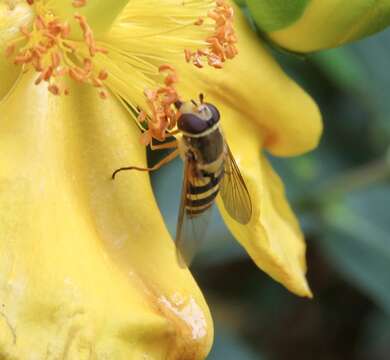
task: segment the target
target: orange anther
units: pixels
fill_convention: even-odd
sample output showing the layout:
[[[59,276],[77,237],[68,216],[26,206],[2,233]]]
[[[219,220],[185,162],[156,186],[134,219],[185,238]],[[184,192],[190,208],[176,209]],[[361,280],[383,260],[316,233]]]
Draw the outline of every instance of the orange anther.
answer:
[[[205,20],[201,17],[199,17],[194,23],[194,25],[199,26],[203,25],[204,21]]]
[[[34,54],[34,55],[31,62],[32,65],[36,71],[41,72],[43,69],[41,57],[38,56]]]
[[[35,81],[37,85],[44,81],[48,82],[48,90],[55,95],[68,94],[70,89],[64,87],[62,77],[67,76],[74,81],[86,83],[101,89],[104,87],[104,80],[108,78],[108,73],[103,69],[97,69],[92,58],[96,53],[107,53],[107,49],[97,46],[93,33],[85,17],[78,14],[74,15],[82,32],[84,41],[69,39],[70,29],[68,22],[62,21],[52,13],[50,9],[44,3],[41,7],[37,7],[35,16],[30,27],[24,25],[20,27],[20,33],[24,36],[16,42],[9,44],[5,51],[6,55],[10,56],[16,52],[12,60],[17,65],[23,65],[23,71],[34,70],[39,73]],[[73,7],[83,7],[88,0],[73,0]],[[29,5],[36,3],[32,0],[26,0]],[[20,40],[23,40],[23,46],[17,47]],[[107,93],[103,91],[100,96],[105,98]]]
[[[58,67],[60,65],[61,61],[61,57],[59,52],[52,52],[51,55],[51,62],[52,66],[54,69]]]
[[[100,53],[107,54],[108,52],[108,50],[106,48],[102,47],[95,46],[95,51],[96,53]]]
[[[48,86],[48,90],[53,94],[56,95],[60,95],[60,90],[58,86],[54,84],[52,84]]]
[[[5,50],[5,56],[8,57],[12,55],[14,53],[15,49],[15,45],[14,44],[10,44],[12,45],[7,46]]]
[[[170,71],[175,72],[175,69],[169,64],[164,64],[159,67],[159,72]]]
[[[68,72],[70,77],[74,80],[79,82],[83,82],[84,78],[84,76],[80,74],[80,73],[76,71],[76,68],[70,68]]]
[[[178,78],[176,74],[171,74],[173,75],[168,75],[165,79],[164,81],[165,85],[169,86],[174,84],[174,83],[178,82]]]
[[[203,68],[204,66],[200,57],[198,54],[195,54],[193,57],[193,63],[195,66],[199,68]]]
[[[84,70],[86,74],[88,74],[92,71],[93,65],[92,60],[90,58],[86,58],[85,57],[84,62],[83,66],[84,64],[83,70]]]
[[[219,69],[227,59],[231,59],[235,57],[238,52],[235,46],[237,39],[234,32],[233,22],[234,18],[234,9],[224,0],[218,0],[215,7],[208,12],[208,17],[214,21],[214,34],[205,40],[208,44],[207,49],[198,49],[195,53],[187,49],[185,51],[185,58],[188,63],[192,60],[192,62],[196,67],[201,68],[203,67],[203,59],[205,59],[209,65]],[[196,20],[195,25],[201,25],[201,23]]]
[[[184,52],[185,54],[185,58],[186,62],[190,63],[188,62],[190,62],[192,57],[192,53],[191,50],[187,49],[185,49]]]
[[[145,131],[141,136],[140,142],[142,143],[140,144],[147,146],[152,141],[152,137],[150,131]]]
[[[108,78],[108,74],[107,71],[103,70],[102,69],[99,73],[98,78],[103,81],[107,79]]]
[[[92,78],[92,80],[91,80],[94,87],[103,87],[103,85],[102,81],[96,78]]]
[[[37,15],[35,19],[35,24],[38,30],[42,30],[42,29],[46,28],[46,25],[43,19],[40,15]]]
[[[42,73],[42,78],[44,81],[48,81],[52,75],[53,71],[52,67],[47,67],[49,68],[44,69]]]
[[[99,94],[100,98],[104,100],[107,99],[108,95],[106,91],[103,90],[99,92]]]
[[[61,37],[63,38],[67,38],[70,34],[70,25],[68,23],[64,23],[61,30]]]
[[[72,2],[72,6],[76,8],[84,7],[86,5],[87,1],[88,0],[75,0]]]
[[[179,98],[179,97],[174,85],[178,80],[175,68],[169,64],[164,64],[159,67],[160,72],[168,72],[164,80],[165,86],[162,86],[155,90],[145,89],[144,92],[149,109],[148,116],[145,111],[141,111],[138,116],[138,121],[143,122],[147,121],[148,130],[141,136],[141,143],[147,145],[151,142],[152,138],[162,141],[166,138],[168,131],[172,129],[176,124],[178,116],[177,111],[174,105]]]
[[[64,67],[65,68],[57,69],[55,71],[55,76],[57,77],[61,77],[67,75],[69,73],[69,69]]]
[[[209,17],[214,20],[217,21],[218,21],[220,17],[220,13],[219,15],[215,10],[212,10],[208,12],[208,17]]]

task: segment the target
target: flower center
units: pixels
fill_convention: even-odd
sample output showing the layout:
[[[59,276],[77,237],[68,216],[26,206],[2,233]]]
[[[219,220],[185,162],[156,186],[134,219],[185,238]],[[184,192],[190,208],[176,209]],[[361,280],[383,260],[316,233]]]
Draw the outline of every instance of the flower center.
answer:
[[[119,71],[128,67],[128,73],[132,73],[132,86],[138,87],[134,93],[139,95],[142,91],[145,98],[128,101],[129,97],[121,91],[124,87],[120,82],[127,77],[117,75],[115,70],[110,72],[111,76],[108,83],[117,82],[112,88],[118,89],[119,98],[125,99],[128,106],[138,115],[137,119],[144,131],[140,142],[146,145],[150,144],[153,138],[159,141],[163,141],[174,134],[179,113],[175,106],[175,102],[180,98],[175,86],[178,80],[177,74],[174,67],[160,64],[174,64],[181,61],[186,61],[199,68],[203,68],[206,64],[217,69],[221,69],[226,61],[235,57],[238,53],[236,46],[237,40],[233,26],[234,10],[226,0],[192,0],[181,3],[177,0],[168,2],[160,7],[150,7],[155,1],[133,0],[110,31],[111,43],[116,43],[121,37],[119,49],[127,48],[126,52],[120,52],[108,45],[111,55],[115,54],[123,65]],[[159,75],[162,71],[166,75],[163,86]],[[126,37],[120,35],[126,32]],[[137,109],[141,106],[142,110]]]
[[[69,94],[65,79],[69,78],[75,81],[92,85],[98,88],[101,97],[106,99],[107,93],[104,87],[104,81],[108,75],[104,69],[97,69],[94,63],[94,56],[98,53],[106,53],[107,49],[97,46],[91,29],[84,17],[75,12],[74,17],[77,21],[83,34],[83,40],[79,41],[70,39],[70,27],[68,23],[58,18],[43,0],[25,0],[33,9],[35,15],[30,25],[21,25],[20,30],[20,35],[10,43],[6,50],[6,56],[14,55],[13,60],[14,64],[22,66],[25,71],[32,69],[38,73],[35,83],[37,85],[44,81],[48,83],[48,90],[55,95]],[[73,7],[80,7],[85,5],[85,0],[73,1]]]

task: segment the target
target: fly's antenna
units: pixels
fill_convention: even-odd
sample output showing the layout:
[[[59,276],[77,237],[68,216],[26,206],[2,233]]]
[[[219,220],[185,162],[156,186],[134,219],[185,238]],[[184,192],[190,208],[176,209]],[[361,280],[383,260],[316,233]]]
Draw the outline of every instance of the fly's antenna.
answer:
[[[197,108],[198,105],[195,100],[191,99],[191,101]]]
[[[204,102],[204,94],[202,93],[200,93],[199,96],[200,103],[203,104]]]

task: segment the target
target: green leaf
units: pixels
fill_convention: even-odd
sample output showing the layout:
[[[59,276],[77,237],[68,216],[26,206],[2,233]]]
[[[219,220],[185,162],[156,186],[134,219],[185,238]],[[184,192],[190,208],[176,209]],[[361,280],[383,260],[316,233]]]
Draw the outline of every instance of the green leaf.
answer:
[[[289,0],[246,0],[246,2],[251,14],[259,25],[262,31],[269,32],[284,28],[291,24],[301,17],[302,14],[310,0],[297,0],[293,1]]]
[[[328,226],[325,230],[325,235],[321,245],[333,265],[349,280],[368,295],[386,311],[390,313],[390,232],[389,216],[390,212],[390,187],[378,187],[347,196],[344,204],[333,207],[326,212],[325,219]]]
[[[279,46],[290,51],[304,53],[330,48],[337,47],[373,34],[385,29],[390,23],[390,0],[356,0],[352,1],[338,0],[326,1],[304,0],[245,0],[250,12],[259,29],[272,41]]]

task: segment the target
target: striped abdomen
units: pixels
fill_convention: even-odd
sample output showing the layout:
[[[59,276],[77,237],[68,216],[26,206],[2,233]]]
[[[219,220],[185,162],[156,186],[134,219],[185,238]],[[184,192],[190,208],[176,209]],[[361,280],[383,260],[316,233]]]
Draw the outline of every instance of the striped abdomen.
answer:
[[[186,144],[188,151],[193,159],[191,173],[189,176],[189,183],[187,188],[186,201],[186,210],[189,215],[195,216],[204,212],[212,206],[219,191],[220,183],[224,175],[224,140],[218,126],[211,132],[207,133],[203,136],[194,137],[184,136],[184,140]]]
[[[219,186],[224,174],[223,167],[218,174],[214,173],[206,174],[208,175],[201,178],[194,179],[196,180],[192,182],[191,181],[188,187],[186,197],[186,211],[188,215],[195,216],[201,214],[207,210],[212,206],[219,191]]]

